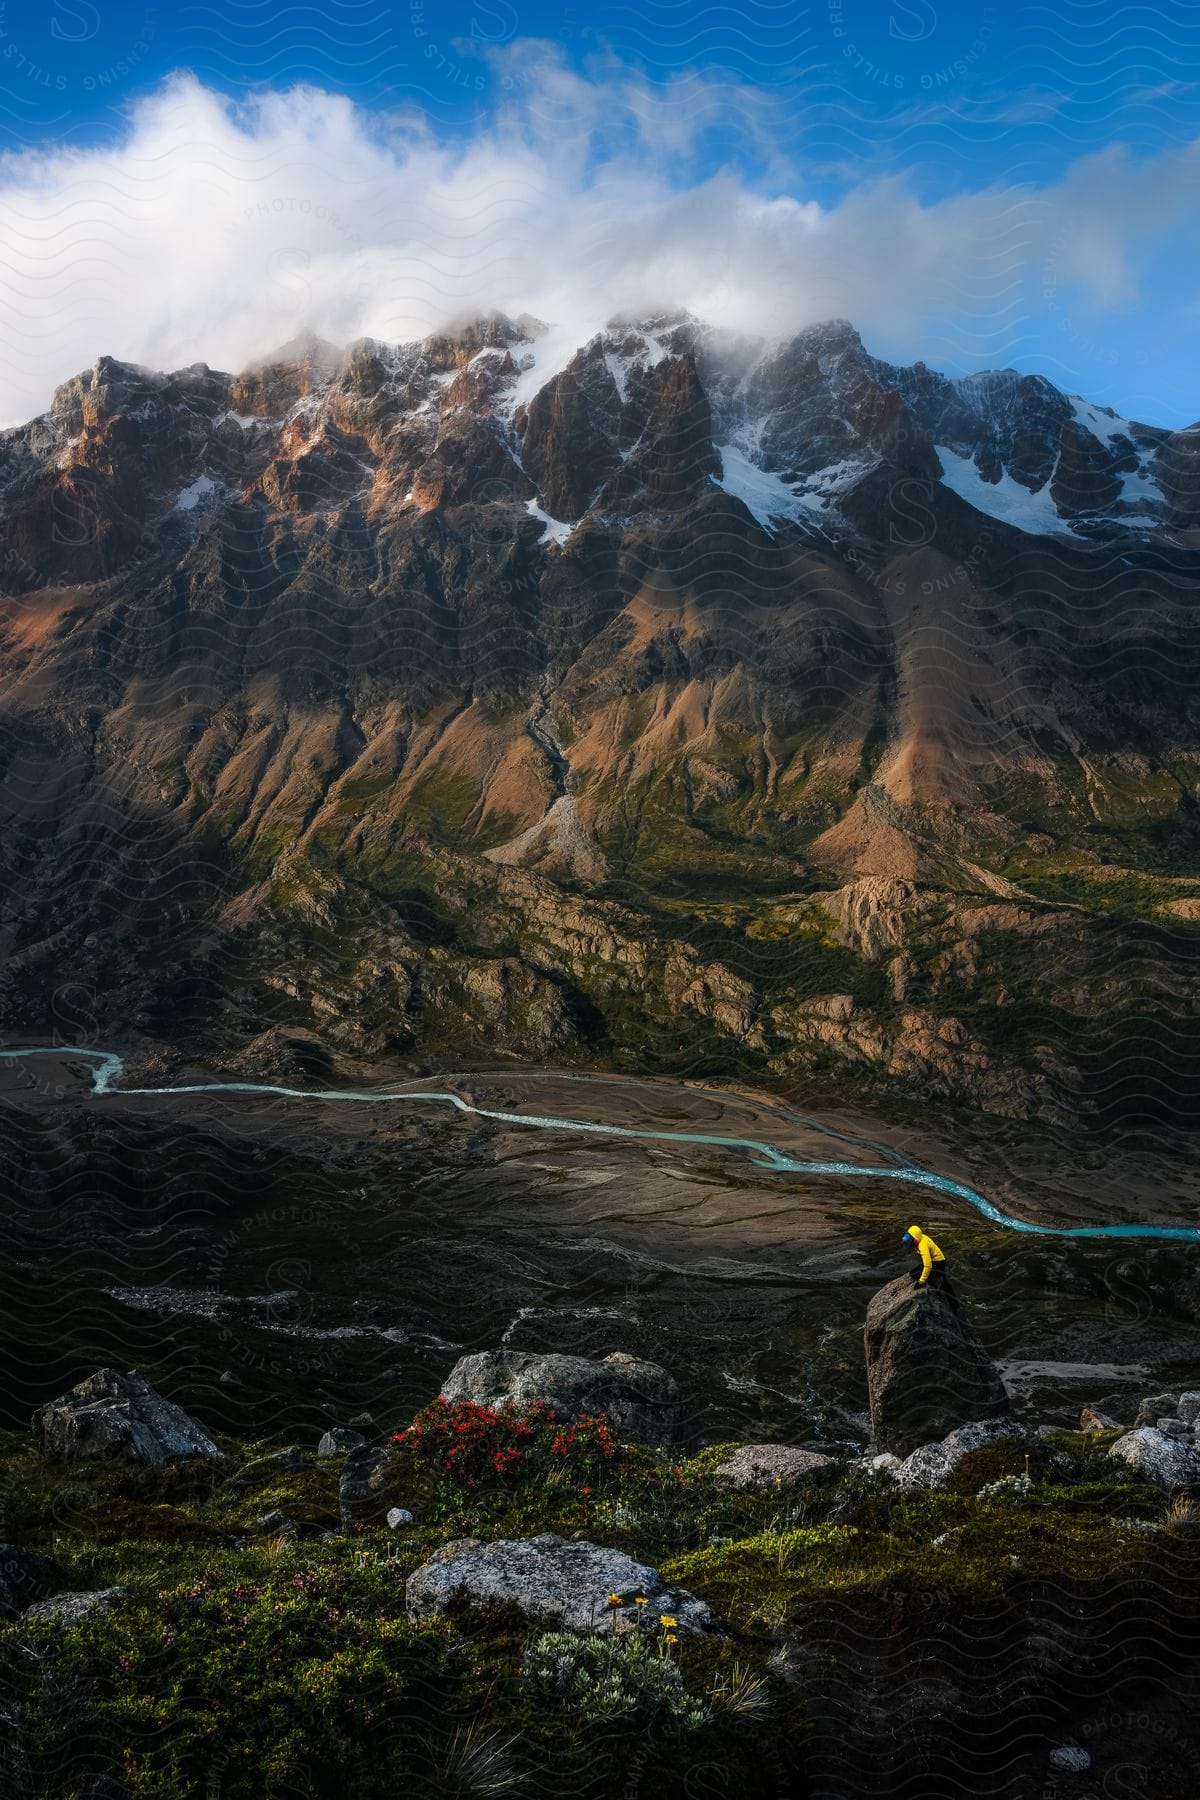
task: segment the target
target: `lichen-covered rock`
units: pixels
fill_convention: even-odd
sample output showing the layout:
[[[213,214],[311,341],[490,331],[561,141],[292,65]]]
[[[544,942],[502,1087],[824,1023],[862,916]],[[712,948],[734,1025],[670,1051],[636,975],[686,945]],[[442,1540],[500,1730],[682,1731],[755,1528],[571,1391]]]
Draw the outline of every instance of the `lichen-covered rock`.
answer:
[[[38,1602],[25,1610],[24,1620],[34,1622],[52,1622],[68,1625],[75,1625],[95,1611],[108,1609],[115,1601],[124,1596],[126,1589],[120,1585],[100,1590],[65,1592]]]
[[[1158,1419],[1155,1423],[1158,1430],[1164,1435],[1172,1438],[1187,1439],[1192,1435],[1191,1429],[1181,1418],[1172,1416],[1165,1416]]]
[[[55,1564],[48,1556],[3,1542],[0,1546],[0,1618],[11,1618],[49,1594],[59,1583],[60,1578]]]
[[[1109,1449],[1108,1456],[1122,1461],[1139,1474],[1169,1492],[1182,1488],[1200,1487],[1200,1452],[1176,1438],[1167,1435],[1154,1426],[1143,1426],[1134,1429],[1116,1441]]]
[[[893,1473],[898,1486],[907,1490],[944,1487],[966,1456],[976,1450],[1004,1442],[1036,1444],[1036,1435],[1013,1419],[1001,1418],[973,1422],[956,1429],[939,1442],[924,1444],[908,1455]]]
[[[1154,1426],[1161,1416],[1175,1416],[1176,1397],[1169,1393],[1160,1393],[1143,1397],[1134,1420],[1135,1429],[1142,1426]]]
[[[965,1316],[937,1287],[920,1287],[903,1275],[876,1293],[868,1306],[864,1335],[873,1440],[879,1450],[906,1456],[920,1445],[941,1439],[961,1425],[1008,1416],[1012,1406],[1000,1376]]]
[[[655,1624],[663,1614],[677,1621],[672,1628],[681,1633],[698,1633],[715,1628],[708,1606],[690,1593],[665,1587],[657,1571],[614,1549],[547,1533],[533,1538],[484,1543],[476,1539],[457,1540],[446,1545],[408,1578],[406,1596],[409,1615],[415,1619],[441,1612],[458,1599],[477,1606],[513,1603],[530,1617],[582,1633],[633,1630]],[[622,1604],[609,1603],[614,1594]]]
[[[675,1379],[662,1367],[618,1351],[599,1361],[574,1355],[498,1350],[462,1357],[441,1388],[441,1398],[450,1402],[470,1401],[487,1406],[542,1404],[566,1421],[588,1416],[604,1416],[619,1437],[662,1445],[691,1441],[695,1429],[684,1408]]]
[[[1085,1773],[1091,1766],[1091,1755],[1085,1750],[1075,1745],[1062,1745],[1051,1750],[1049,1758],[1050,1766],[1057,1770],[1075,1773]]]
[[[35,1410],[30,1426],[44,1455],[70,1461],[97,1458],[111,1458],[156,1465],[183,1458],[219,1458],[222,1454],[215,1442],[187,1412],[162,1397],[137,1371],[124,1372],[104,1367],[63,1395]]]
[[[339,1485],[339,1512],[343,1526],[349,1527],[358,1512],[382,1493],[386,1485],[390,1458],[387,1449],[363,1444],[346,1454]]]
[[[1200,1392],[1186,1392],[1180,1396],[1177,1411],[1179,1417],[1185,1422],[1194,1426],[1200,1421]]]
[[[319,1440],[316,1457],[322,1459],[345,1454],[350,1451],[363,1447],[367,1441],[361,1432],[343,1427],[335,1427],[326,1431]]]
[[[1106,1414],[1092,1407],[1086,1407],[1081,1410],[1078,1428],[1083,1433],[1094,1434],[1115,1428],[1118,1422]]]
[[[714,1470],[715,1476],[739,1488],[765,1487],[777,1484],[791,1486],[833,1470],[836,1465],[828,1456],[798,1447],[774,1444],[754,1444],[740,1447],[729,1459]]]

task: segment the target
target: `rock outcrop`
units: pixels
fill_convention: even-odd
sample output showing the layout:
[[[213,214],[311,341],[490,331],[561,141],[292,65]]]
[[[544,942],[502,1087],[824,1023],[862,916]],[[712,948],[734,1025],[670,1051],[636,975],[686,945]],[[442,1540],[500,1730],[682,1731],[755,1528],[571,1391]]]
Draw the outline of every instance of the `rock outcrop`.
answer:
[[[362,1448],[368,1442],[361,1432],[344,1427],[332,1427],[320,1437],[316,1454],[321,1459],[342,1455]]]
[[[937,1287],[919,1287],[903,1275],[875,1294],[868,1307],[864,1335],[872,1434],[876,1448],[905,1457],[920,1446],[942,1439],[962,1425],[1006,1418],[1012,1406],[999,1374],[965,1316]]]
[[[1200,1489],[1200,1453],[1178,1438],[1167,1434],[1154,1426],[1141,1426],[1124,1435],[1110,1447],[1109,1456],[1120,1461],[1168,1493],[1183,1489]]]
[[[970,1453],[997,1444],[1011,1442],[1033,1446],[1038,1442],[1035,1434],[1011,1418],[1003,1417],[978,1421],[958,1428],[939,1441],[924,1444],[909,1454],[892,1473],[897,1486],[906,1490],[943,1488]]]
[[[121,1586],[113,1586],[106,1589],[64,1592],[28,1607],[24,1614],[25,1620],[33,1622],[56,1623],[69,1626],[76,1624],[94,1612],[106,1610],[116,1601],[125,1595],[126,1589]]]
[[[796,1486],[815,1477],[830,1473],[837,1467],[832,1459],[820,1453],[799,1447],[774,1444],[753,1444],[739,1447],[729,1459],[714,1470],[715,1476],[743,1489],[775,1486]]]
[[[189,1457],[219,1458],[222,1452],[201,1426],[180,1407],[165,1399],[139,1374],[104,1367],[65,1394],[35,1410],[30,1426],[44,1455],[70,1461],[105,1457],[155,1465]]]
[[[346,1455],[339,1484],[339,1513],[343,1527],[348,1528],[368,1505],[382,1494],[386,1486],[390,1459],[386,1449],[363,1444],[350,1449]]]
[[[479,1606],[513,1603],[531,1618],[583,1633],[622,1632],[657,1625],[662,1614],[676,1621],[673,1630],[691,1635],[713,1629],[715,1622],[706,1604],[686,1591],[667,1588],[656,1571],[615,1549],[546,1533],[533,1538],[484,1543],[472,1538],[450,1542],[410,1576],[405,1590],[409,1615],[415,1619],[442,1612],[456,1600]],[[612,1604],[609,1596],[617,1596],[621,1604]]]
[[[673,1377],[659,1365],[617,1351],[598,1361],[574,1355],[498,1350],[466,1356],[457,1363],[441,1389],[441,1398],[451,1402],[464,1400],[491,1407],[541,1404],[566,1421],[588,1416],[604,1416],[619,1437],[663,1445],[690,1441],[695,1432]]]

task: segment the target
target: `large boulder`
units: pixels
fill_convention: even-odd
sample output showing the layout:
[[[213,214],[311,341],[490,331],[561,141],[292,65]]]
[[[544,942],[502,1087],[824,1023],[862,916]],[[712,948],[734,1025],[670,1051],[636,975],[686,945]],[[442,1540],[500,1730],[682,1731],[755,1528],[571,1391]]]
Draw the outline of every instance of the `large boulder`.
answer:
[[[996,1367],[980,1343],[965,1315],[935,1286],[920,1287],[903,1275],[874,1294],[867,1311],[864,1336],[872,1432],[876,1448],[904,1457],[919,1446],[944,1437],[961,1425],[1008,1416],[1012,1405]]]
[[[1117,1440],[1109,1449],[1109,1456],[1123,1462],[1134,1471],[1168,1492],[1184,1488],[1200,1488],[1200,1453],[1184,1442],[1152,1426],[1143,1426],[1129,1432]]]
[[[967,1456],[977,1450],[1008,1442],[1034,1447],[1039,1442],[1035,1434],[1011,1418],[1002,1417],[994,1420],[977,1421],[958,1428],[939,1441],[922,1445],[908,1455],[892,1472],[896,1484],[903,1490],[943,1488]]]
[[[499,1349],[460,1358],[442,1388],[440,1397],[450,1402],[469,1401],[496,1409],[507,1403],[527,1406],[540,1403],[568,1422],[584,1416],[605,1416],[618,1437],[661,1445],[691,1441],[695,1427],[685,1413],[676,1382],[663,1367],[618,1351],[598,1361],[571,1354],[545,1354]]]
[[[0,1619],[13,1618],[31,1604],[41,1600],[62,1583],[55,1564],[48,1556],[3,1542],[0,1546]]]
[[[671,1629],[692,1634],[715,1628],[707,1605],[689,1592],[665,1587],[656,1569],[640,1564],[621,1551],[548,1533],[529,1539],[482,1542],[471,1538],[449,1542],[407,1579],[406,1595],[409,1614],[415,1619],[441,1612],[457,1600],[479,1607],[510,1603],[535,1620],[583,1633],[634,1630],[657,1625],[662,1614],[677,1621]],[[609,1597],[616,1595],[622,1603],[613,1606]]]
[[[139,1373],[103,1368],[63,1395],[43,1405],[32,1415],[31,1428],[44,1455],[69,1461],[108,1457],[157,1466],[181,1458],[219,1458],[222,1452],[193,1417],[162,1397]]]

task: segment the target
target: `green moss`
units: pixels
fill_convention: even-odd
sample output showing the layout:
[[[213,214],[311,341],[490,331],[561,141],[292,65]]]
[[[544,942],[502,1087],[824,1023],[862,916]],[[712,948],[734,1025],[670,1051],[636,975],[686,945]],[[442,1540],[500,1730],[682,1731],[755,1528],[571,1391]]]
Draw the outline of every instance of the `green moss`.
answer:
[[[219,1784],[227,1800],[256,1800],[269,1789],[384,1800],[399,1791],[432,1800],[456,1769],[457,1792],[491,1779],[591,1797],[618,1793],[634,1768],[668,1800],[684,1800],[688,1768],[717,1771],[727,1787],[758,1793],[771,1770],[798,1771],[808,1722],[770,1670],[780,1633],[808,1642],[816,1682],[838,1634],[909,1616],[928,1634],[976,1609],[1019,1608],[1022,1593],[1045,1588],[1079,1609],[1121,1588],[1153,1597],[1188,1580],[1178,1535],[1163,1531],[1163,1496],[1107,1461],[1104,1443],[1066,1432],[1030,1454],[1031,1482],[980,1500],[978,1485],[1025,1469],[1025,1453],[1004,1447],[969,1458],[949,1491],[905,1493],[855,1468],[796,1489],[735,1490],[715,1476],[731,1445],[669,1459],[586,1432],[569,1441],[546,1422],[523,1434],[519,1417],[499,1426],[481,1421],[468,1467],[458,1470],[453,1435],[405,1438],[393,1452],[389,1480],[351,1532],[288,1543],[255,1530],[253,1520],[270,1511],[333,1526],[340,1459],[289,1469],[266,1445],[226,1442],[224,1461],[145,1470],[105,1463],[47,1464],[19,1434],[0,1441],[5,1535],[52,1551],[70,1587],[124,1586],[126,1597],[74,1627],[37,1627],[35,1660],[14,1628],[0,1628],[5,1770],[29,1767],[14,1795],[76,1800],[92,1778],[117,1769],[130,1796],[172,1797]],[[543,1630],[510,1606],[416,1624],[405,1611],[406,1576],[451,1538],[529,1536],[549,1529],[621,1548],[707,1601],[728,1624],[729,1636],[653,1645],[675,1672],[627,1670],[628,1708],[605,1702],[596,1651],[586,1649],[592,1700],[562,1688],[542,1653],[539,1681],[528,1678],[530,1649]],[[381,1520],[393,1502],[415,1512],[414,1525],[392,1533]]]

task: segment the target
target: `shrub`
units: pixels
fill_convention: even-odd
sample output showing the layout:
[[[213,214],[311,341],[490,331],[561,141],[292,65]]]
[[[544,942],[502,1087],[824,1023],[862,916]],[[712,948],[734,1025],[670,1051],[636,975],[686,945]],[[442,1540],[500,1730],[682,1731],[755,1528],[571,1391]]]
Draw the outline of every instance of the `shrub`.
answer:
[[[525,1653],[524,1679],[531,1696],[542,1704],[576,1712],[588,1721],[635,1720],[642,1725],[673,1722],[689,1729],[701,1725],[708,1715],[704,1704],[688,1692],[679,1668],[667,1653],[664,1641],[636,1631],[621,1636],[587,1637],[567,1631],[554,1631],[540,1635]]]
[[[542,1404],[521,1407],[511,1402],[497,1409],[465,1401],[452,1403],[440,1398],[418,1414],[407,1431],[395,1435],[394,1441],[409,1451],[417,1471],[451,1479],[458,1488],[492,1487],[552,1479],[566,1483],[585,1495],[611,1490],[646,1457],[635,1449],[618,1443],[605,1417],[587,1417],[564,1422]]]
[[[222,1763],[222,1795],[248,1800],[304,1779],[313,1794],[343,1794],[345,1769],[361,1765],[368,1744],[374,1753],[355,1791],[383,1798],[422,1755],[430,1721],[453,1687],[446,1665],[447,1630],[438,1622],[414,1624],[404,1614],[402,1589],[387,1568],[359,1562],[340,1566],[335,1546],[326,1557],[314,1550],[290,1560],[262,1558],[253,1571],[230,1561],[169,1588],[133,1596],[71,1628],[39,1626],[30,1633],[39,1657],[39,1692],[55,1679],[75,1679],[92,1696],[81,1740],[90,1749],[104,1747],[122,1764],[123,1791],[136,1798],[202,1792],[213,1768]]]

